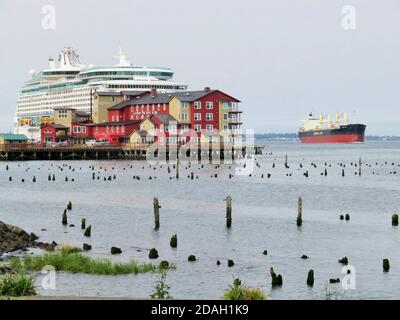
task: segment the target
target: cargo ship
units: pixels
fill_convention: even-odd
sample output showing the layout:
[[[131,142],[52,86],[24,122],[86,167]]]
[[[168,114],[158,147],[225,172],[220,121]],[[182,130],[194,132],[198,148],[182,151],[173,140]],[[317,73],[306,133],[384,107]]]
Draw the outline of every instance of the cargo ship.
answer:
[[[311,112],[307,120],[302,120],[298,134],[299,138],[302,143],[359,143],[364,142],[364,137],[366,125],[362,124],[353,124],[349,123],[348,114],[346,113],[340,114],[336,113],[335,121],[332,121],[329,113],[326,117],[321,113],[319,117],[315,117]]]

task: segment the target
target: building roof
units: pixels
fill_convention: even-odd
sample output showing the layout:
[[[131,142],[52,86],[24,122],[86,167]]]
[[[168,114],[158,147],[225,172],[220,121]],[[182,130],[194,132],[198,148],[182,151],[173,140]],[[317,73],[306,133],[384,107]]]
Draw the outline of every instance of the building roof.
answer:
[[[42,128],[48,126],[50,126],[57,129],[69,129],[68,127],[60,124],[50,123],[42,125]]]
[[[143,121],[141,120],[131,120],[127,121],[117,122],[112,122],[94,123],[88,124],[88,126],[113,126],[128,125],[132,125],[139,124]]]
[[[127,136],[123,136],[125,137],[126,137],[126,138],[131,136],[136,133],[140,135],[142,137],[146,137],[148,136],[148,132],[144,130],[136,130],[132,132],[131,135]]]
[[[192,91],[178,92],[174,93],[174,96],[178,99],[183,102],[192,102],[202,98],[203,97],[217,91],[218,90],[211,90],[207,91],[205,90],[201,90],[199,91]]]
[[[79,116],[90,117],[91,114],[87,112],[78,110],[76,110],[75,113],[75,115]]]
[[[29,139],[26,135],[22,134],[18,134],[4,133],[0,133],[0,137],[7,141],[28,141]]]
[[[182,102],[193,102],[213,93],[218,92],[222,94],[227,96],[232,99],[236,102],[240,102],[239,100],[219,90],[215,90],[207,89],[208,90],[188,91],[182,91],[173,93],[172,95]]]
[[[82,120],[84,121],[73,122],[70,124],[77,125],[84,125],[91,124],[94,122],[91,120]]]
[[[132,100],[122,102],[115,105],[107,109],[110,110],[118,110],[123,108],[127,106],[137,105],[158,104],[169,103],[171,99],[172,101],[173,95],[174,94],[168,93],[158,93],[154,96],[150,93],[146,92],[146,94],[141,95],[137,95],[136,98],[130,99]]]
[[[161,123],[165,124],[169,124],[171,122],[179,122],[175,118],[168,114],[155,114],[157,115],[153,115],[150,117],[150,121],[153,117],[156,117]]]
[[[117,110],[122,109],[128,106],[136,105],[159,104],[169,103],[174,97],[183,102],[193,102],[213,93],[218,92],[222,94],[227,96],[237,102],[241,102],[233,97],[219,90],[212,90],[206,89],[208,90],[186,91],[181,91],[170,93],[157,93],[154,95],[147,91],[142,91],[139,95],[137,91],[136,97],[128,101],[124,101],[117,104],[107,109],[110,110]],[[133,96],[127,93],[125,94]]]

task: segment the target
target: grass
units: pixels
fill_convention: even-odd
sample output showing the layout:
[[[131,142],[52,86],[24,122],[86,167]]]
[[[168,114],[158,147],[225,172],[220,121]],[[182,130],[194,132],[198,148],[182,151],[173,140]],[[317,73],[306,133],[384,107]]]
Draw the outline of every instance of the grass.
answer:
[[[10,262],[12,267],[13,267],[17,270],[25,269],[39,271],[45,266],[50,265],[54,267],[56,271],[63,271],[73,273],[81,273],[97,275],[115,275],[134,274],[159,271],[160,267],[153,264],[147,263],[140,264],[133,260],[127,263],[114,263],[106,259],[93,259],[80,253],[68,250],[66,251],[59,251],[52,253],[48,253],[37,256],[26,255],[20,258],[13,258]]]
[[[240,279],[235,279],[233,283],[224,293],[224,299],[227,300],[266,300],[266,296],[264,292],[259,288],[252,288],[242,285]]]
[[[73,247],[67,242],[63,242],[58,246],[58,250],[62,252],[63,253],[69,254],[74,253],[78,253],[82,251],[83,250],[77,247]]]
[[[0,277],[0,296],[8,297],[12,297],[31,296],[36,295],[35,287],[34,286],[34,282],[31,276],[26,275],[22,274],[8,274]]]

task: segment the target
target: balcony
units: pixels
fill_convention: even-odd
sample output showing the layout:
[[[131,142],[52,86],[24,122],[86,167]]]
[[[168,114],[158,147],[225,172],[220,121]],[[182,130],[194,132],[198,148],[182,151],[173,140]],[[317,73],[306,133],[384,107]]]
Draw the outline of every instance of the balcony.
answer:
[[[239,114],[244,112],[239,109],[238,103],[228,103],[228,113],[233,114]]]
[[[230,114],[228,118],[228,124],[231,125],[239,125],[243,124],[241,118],[240,114]]]

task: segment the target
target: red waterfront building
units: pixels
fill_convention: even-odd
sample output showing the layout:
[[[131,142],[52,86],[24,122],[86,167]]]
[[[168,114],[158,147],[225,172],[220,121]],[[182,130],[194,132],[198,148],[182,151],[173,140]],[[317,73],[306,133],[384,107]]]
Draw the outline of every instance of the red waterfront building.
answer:
[[[70,123],[66,124],[64,118],[59,123],[42,126],[42,143],[49,141],[56,142],[58,137],[69,137],[72,143],[83,143],[89,139],[104,140],[113,145],[132,142],[130,138],[135,132],[138,139],[142,141],[146,132],[150,137],[145,141],[157,141],[156,132],[162,133],[162,139],[166,139],[170,143],[185,143],[189,141],[185,135],[190,129],[199,134],[197,136],[198,143],[201,135],[220,134],[228,138],[240,132],[242,111],[238,109],[239,100],[219,90],[213,90],[207,87],[203,90],[168,93],[159,93],[155,90],[138,92],[130,92],[129,96],[124,97],[123,101],[107,109],[108,121],[101,123],[93,123],[87,118],[79,119],[76,114],[72,114]]]

